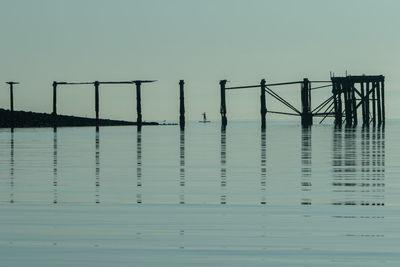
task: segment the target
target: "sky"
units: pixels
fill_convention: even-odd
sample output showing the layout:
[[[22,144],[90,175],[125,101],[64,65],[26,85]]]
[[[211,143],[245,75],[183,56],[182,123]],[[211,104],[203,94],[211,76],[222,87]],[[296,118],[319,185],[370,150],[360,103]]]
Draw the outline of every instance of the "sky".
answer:
[[[258,84],[263,77],[270,83],[303,80],[329,80],[331,72],[338,76],[368,74],[385,76],[386,102],[386,114],[388,119],[400,119],[400,93],[396,89],[400,87],[400,52],[399,17],[400,1],[340,0],[331,1],[317,0],[292,1],[288,0],[143,0],[63,0],[0,0],[0,108],[9,109],[9,93],[7,81],[17,81],[21,83],[14,88],[14,109],[50,113],[52,109],[52,81],[82,82],[154,79],[157,83],[142,85],[142,105],[143,119],[149,121],[177,121],[179,116],[179,79],[185,79],[185,94],[186,118],[190,120],[202,119],[201,113],[206,112],[210,120],[219,120],[219,80],[226,79],[230,81],[228,86]],[[136,120],[135,91],[133,85],[101,85],[100,90],[100,118]],[[86,86],[60,86],[58,93],[58,114],[94,117],[94,87]],[[228,119],[260,119],[259,90],[250,89],[239,91],[228,91],[227,96]],[[299,108],[300,86],[281,87],[275,91]],[[312,103],[314,107],[330,96],[330,88],[314,93]],[[284,106],[266,97],[268,109],[287,111]],[[273,118],[281,118],[274,115],[267,115]]]

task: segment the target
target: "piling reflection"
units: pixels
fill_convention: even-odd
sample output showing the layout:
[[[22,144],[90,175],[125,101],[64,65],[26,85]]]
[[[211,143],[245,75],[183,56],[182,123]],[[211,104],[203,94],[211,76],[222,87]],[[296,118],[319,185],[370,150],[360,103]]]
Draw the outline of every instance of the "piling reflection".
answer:
[[[100,133],[98,128],[96,126],[96,132],[95,151],[95,189],[95,201],[98,205],[100,202]]]
[[[13,180],[15,179],[14,174],[15,167],[14,162],[14,130],[15,129],[11,128],[10,133],[10,203],[14,203],[15,199],[13,198],[15,197],[14,188],[15,181]]]
[[[180,131],[180,167],[179,184],[180,188],[179,201],[180,204],[185,204],[185,133],[184,131]]]
[[[335,129],[333,139],[332,164],[333,180],[332,184],[335,197],[332,203],[334,205],[360,205],[383,206],[385,203],[384,199],[385,191],[385,144],[384,129],[376,128],[370,129],[364,127],[361,131],[354,128],[347,128],[343,131]]]
[[[58,151],[57,153],[58,148],[57,133],[57,128],[54,128],[53,131],[53,203],[56,204],[58,203],[58,188],[57,190],[58,182],[58,167],[57,169],[58,161]]]
[[[220,148],[220,169],[221,187],[221,191],[220,204],[226,204],[227,202],[226,189],[227,184],[226,173],[226,133],[225,129],[221,129]]]
[[[137,131],[137,169],[136,167],[137,173],[137,197],[136,202],[139,204],[143,203],[142,202],[142,189],[141,191],[142,185],[142,140],[141,131]]]
[[[311,205],[312,201],[310,195],[312,188],[312,179],[311,181],[312,173],[312,140],[311,127],[302,127],[301,140],[301,188],[302,194],[301,205]]]
[[[266,160],[266,134],[264,129],[262,132],[261,130],[261,140],[260,144],[261,158],[260,167],[261,165],[260,176],[261,198],[260,204],[264,205],[267,203],[266,198],[266,177],[267,173]]]

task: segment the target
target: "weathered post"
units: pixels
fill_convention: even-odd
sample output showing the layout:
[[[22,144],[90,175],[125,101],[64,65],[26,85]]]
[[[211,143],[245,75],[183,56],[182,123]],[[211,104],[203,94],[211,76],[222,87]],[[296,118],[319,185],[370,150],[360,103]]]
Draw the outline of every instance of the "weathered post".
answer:
[[[135,81],[136,89],[136,100],[137,118],[137,130],[140,131],[141,131],[142,123],[141,104],[141,90],[140,92],[141,85],[141,81]]]
[[[99,81],[95,81],[94,83],[95,91],[95,105],[96,121],[96,126],[99,126],[99,83],[100,85]]]
[[[346,79],[343,83],[344,91],[345,112],[346,120],[346,126],[348,127],[352,125],[352,101],[350,91],[350,85],[348,81]]]
[[[364,86],[364,82],[363,80],[360,84],[361,90],[361,98],[362,104],[361,102],[362,110],[362,116],[363,126],[367,125],[366,124],[366,110],[365,95]]]
[[[373,126],[376,126],[376,84],[374,81],[372,84],[372,111],[373,115],[372,113],[372,118]]]
[[[266,87],[266,80],[264,79],[262,79],[260,84],[261,92],[260,99],[261,111],[260,109],[261,115],[261,129],[264,130],[266,129],[266,112],[267,114],[266,105],[265,91]]]
[[[349,87],[351,91],[351,103],[353,118],[353,125],[354,127],[357,126],[358,122],[357,111],[356,103],[356,99],[355,92],[354,83],[350,83],[350,85]]]
[[[12,112],[14,111],[13,98],[13,85],[17,83],[13,82],[6,82],[9,84],[10,88],[10,111]]]
[[[180,129],[183,130],[184,130],[185,126],[185,114],[184,97],[184,80],[180,80],[179,84],[180,86],[180,112],[179,121]]]
[[[332,78],[332,91],[334,98],[335,119],[335,126],[340,127],[342,126],[342,109],[341,90],[341,86],[340,81],[339,83],[337,79]]]
[[[301,89],[301,99],[302,105],[301,122],[302,126],[307,127],[312,125],[313,124],[313,120],[311,110],[311,92],[310,83],[308,79],[304,77]]]
[[[57,122],[56,116],[57,114],[57,87],[58,83],[55,81],[54,80],[52,85],[53,87],[53,110],[52,114],[53,126],[53,132],[56,132]]]
[[[378,125],[379,127],[382,123],[382,119],[381,106],[381,100],[380,85],[380,81],[377,81],[376,83],[376,87],[377,95],[376,93],[377,99],[377,113]]]
[[[51,114],[56,115],[57,113],[57,82],[55,81],[53,81],[53,108],[53,113]]]
[[[332,91],[334,104],[335,118],[335,122],[334,120],[335,126],[338,125],[338,95],[336,86],[338,84],[332,80]]]
[[[366,83],[366,100],[365,98],[366,109],[365,114],[366,112],[366,119],[367,127],[369,127],[370,121],[370,88],[369,90],[370,86],[370,84],[368,80]]]
[[[382,110],[382,124],[384,127],[385,121],[385,102],[384,85],[384,76],[382,76],[381,87],[381,92],[382,108],[381,106]]]
[[[222,123],[221,128],[224,129],[225,129],[227,124],[227,120],[226,113],[227,113],[226,109],[225,92],[225,88],[227,80],[221,80],[220,83],[221,102],[220,107],[221,119]]]

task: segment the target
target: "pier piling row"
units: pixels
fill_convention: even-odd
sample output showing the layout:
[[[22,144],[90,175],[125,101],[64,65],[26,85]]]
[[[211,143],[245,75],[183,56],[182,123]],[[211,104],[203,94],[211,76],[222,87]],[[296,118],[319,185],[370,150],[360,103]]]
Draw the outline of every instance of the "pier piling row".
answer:
[[[141,99],[141,83],[151,83],[156,81],[154,80],[135,80],[133,81],[121,81],[101,82],[97,81],[93,82],[58,82],[54,81],[52,85],[53,85],[53,111],[52,113],[55,118],[57,114],[57,85],[94,85],[95,93],[95,105],[96,125],[99,126],[99,114],[100,108],[99,101],[100,97],[99,90],[100,84],[135,84],[136,88],[136,98],[137,120],[137,130],[141,132],[142,122]],[[56,127],[56,118],[54,120],[54,127]]]
[[[384,76],[371,76],[363,75],[359,76],[332,77],[332,91],[334,102],[335,125],[340,126],[344,123],[347,127],[355,126],[359,123],[358,112],[359,107],[361,107],[361,115],[362,125],[367,127],[371,124],[374,126],[380,126],[385,124],[385,107]]]
[[[284,82],[280,83],[266,84],[265,79],[261,80],[261,84],[232,87],[226,87],[226,80],[221,80],[220,85],[221,105],[220,103],[221,123],[222,130],[227,127],[227,111],[225,95],[227,90],[242,89],[260,88],[261,92],[260,98],[261,126],[262,131],[266,128],[266,113],[297,116],[301,116],[301,125],[304,127],[312,126],[314,117],[322,117],[321,123],[328,117],[335,117],[335,126],[340,126],[344,124],[348,127],[355,127],[359,124],[358,109],[361,105],[362,126],[376,125],[380,126],[385,124],[385,106],[384,79],[384,75],[375,75],[371,76],[363,75],[360,76],[331,77],[331,81],[311,81],[306,77],[302,81]],[[270,88],[276,86],[292,85],[293,84],[300,84],[301,88],[301,110],[297,108]],[[312,109],[311,100],[312,90],[332,87],[332,95]],[[266,93],[271,97],[277,100],[288,108],[293,112],[267,110],[266,103]],[[311,84],[323,84],[312,88]]]

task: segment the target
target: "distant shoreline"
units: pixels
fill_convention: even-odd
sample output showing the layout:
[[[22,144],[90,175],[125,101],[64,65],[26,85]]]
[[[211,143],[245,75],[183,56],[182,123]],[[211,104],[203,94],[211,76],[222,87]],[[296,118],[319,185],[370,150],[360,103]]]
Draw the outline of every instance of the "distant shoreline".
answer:
[[[63,115],[56,115],[45,113],[40,113],[28,111],[13,111],[2,109],[0,109],[0,128],[15,128],[38,127],[70,127],[93,126],[97,125],[96,119],[83,117]],[[120,120],[102,119],[98,119],[98,126],[122,126],[137,125],[137,123],[128,121]],[[152,126],[161,125],[177,125],[175,124],[166,124],[168,123],[161,124],[157,122],[142,122],[142,125],[148,125]]]

